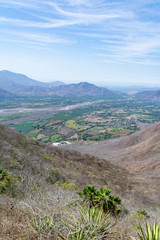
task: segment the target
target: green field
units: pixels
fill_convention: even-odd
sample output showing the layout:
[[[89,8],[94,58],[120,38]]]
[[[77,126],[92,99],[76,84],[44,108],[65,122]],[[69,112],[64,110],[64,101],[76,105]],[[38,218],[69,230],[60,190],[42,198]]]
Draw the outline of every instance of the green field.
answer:
[[[95,101],[89,106],[85,105],[82,107],[70,110],[57,112],[47,117],[43,116],[43,112],[35,121],[28,119],[32,119],[32,115],[36,114],[36,112],[19,113],[7,115],[0,115],[0,122],[7,121],[7,125],[18,131],[23,133],[32,138],[49,143],[65,141],[71,142],[76,140],[83,141],[96,141],[128,135],[140,129],[145,124],[151,124],[160,121],[160,110],[159,112],[160,103],[156,102],[147,102],[145,101],[126,98],[127,99],[115,99],[110,100],[104,99],[100,101]],[[48,97],[46,98],[30,98],[27,103],[26,99],[19,103],[28,105],[28,107],[33,106],[38,109],[44,105],[49,113],[49,107],[53,104],[57,106],[65,106],[68,104],[73,104],[73,99],[59,98]],[[77,98],[74,103],[81,103],[85,100],[86,102],[88,98]],[[11,107],[11,102],[5,102],[7,108]],[[18,101],[12,102],[12,106],[17,107]],[[94,99],[89,98],[88,102]],[[25,117],[27,117],[27,123]]]
[[[76,124],[75,120],[69,120],[65,123],[65,127],[66,126],[70,128],[74,129],[78,131],[82,131],[83,129],[83,127],[81,125],[77,124]]]

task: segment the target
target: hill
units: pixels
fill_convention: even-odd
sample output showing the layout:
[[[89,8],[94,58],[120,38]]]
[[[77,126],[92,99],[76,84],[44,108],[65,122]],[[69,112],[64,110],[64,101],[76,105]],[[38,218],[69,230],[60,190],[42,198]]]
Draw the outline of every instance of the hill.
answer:
[[[0,88],[0,99],[4,99],[2,100],[7,99],[13,99],[19,97],[14,94],[5,90]]]
[[[159,190],[159,183],[157,179],[158,189],[155,189],[149,178],[146,183],[143,178],[138,178],[119,166],[93,156],[79,153],[74,151],[61,149],[27,138],[21,134],[14,131],[0,124],[0,218],[1,222],[0,235],[3,239],[21,240],[22,238],[35,240],[42,239],[64,239],[59,237],[59,232],[63,232],[67,237],[68,227],[73,221],[73,216],[80,221],[80,199],[76,193],[77,189],[85,186],[89,184],[94,184],[98,188],[102,186],[111,188],[113,192],[119,194],[127,206],[124,210],[127,214],[129,209],[143,209],[152,205],[158,215],[157,208],[159,205]],[[124,232],[123,236],[127,234],[127,238],[133,231],[128,227],[136,223],[136,217],[140,216],[137,214],[127,215],[125,219],[123,215],[115,220],[119,222],[117,228]],[[117,236],[113,239],[124,239]],[[140,215],[143,221],[145,217]],[[87,218],[84,218],[86,224]],[[137,218],[138,222],[141,219]],[[113,218],[110,222],[113,223]],[[145,139],[144,135],[142,138]]]
[[[158,91],[148,91],[140,92],[135,95],[137,97],[135,98],[146,100],[151,100],[160,101],[160,90],[156,90]]]
[[[120,159],[120,161],[111,162],[111,156],[108,158],[103,160],[101,152],[105,152],[101,145],[93,146],[94,150],[96,150],[97,156],[92,155],[96,152],[88,150],[89,154],[82,154],[76,151],[63,149],[40,142],[38,142],[12,130],[6,126],[0,125],[0,160],[1,166],[16,175],[21,175],[27,182],[34,178],[34,182],[41,181],[44,186],[46,184],[48,177],[52,169],[59,169],[61,173],[58,179],[63,182],[70,182],[79,187],[83,187],[89,184],[99,186],[103,186],[111,188],[115,192],[126,199],[130,199],[131,195],[136,202],[150,203],[159,204],[154,202],[158,196],[156,192],[155,198],[150,196],[144,196],[144,186],[147,184],[143,178],[143,174],[140,175],[141,181],[138,186],[136,185],[140,177],[129,173],[129,168],[125,167],[125,164],[120,164],[122,157],[121,145],[115,145],[118,143],[113,143],[109,148],[112,152],[116,152],[114,160]],[[123,157],[127,159],[128,155],[124,153]],[[57,182],[54,178],[53,183]],[[74,149],[79,150],[76,147]],[[24,187],[22,183],[22,189]],[[123,167],[127,169],[126,171]]]
[[[87,184],[92,184],[104,186],[108,185],[114,189],[114,191],[120,191],[122,195],[125,194],[127,195],[130,188],[132,188],[132,182],[128,186],[130,175],[128,172],[110,163],[88,155],[81,155],[80,153],[73,151],[60,149],[51,145],[44,144],[44,143],[35,141],[32,139],[28,138],[21,134],[12,130],[6,126],[0,125],[0,160],[1,168],[4,168],[16,175],[19,174],[24,177],[22,178],[30,179],[34,178],[36,182],[41,179],[45,185],[48,178],[47,176],[52,168],[58,168],[61,172],[61,176],[59,176],[59,180],[65,181],[69,181],[75,184],[79,187],[83,187]],[[57,180],[56,179],[52,181],[54,184]],[[126,183],[126,178],[128,180]]]
[[[120,165],[124,168],[133,173],[140,174],[144,174],[148,175],[149,174],[153,176],[160,172],[160,162],[159,164],[160,154],[159,150],[160,148],[160,123],[157,123],[146,128],[142,130],[125,137],[121,137],[116,139],[107,140],[96,143],[87,143],[75,144],[64,146],[65,149],[74,149],[82,153],[88,153],[86,154],[92,153],[92,155],[108,160],[113,163]]]
[[[107,140],[96,143],[90,143],[86,144],[86,143],[67,145],[69,146],[63,146],[64,149],[73,149],[80,152],[84,154],[91,154],[102,159],[104,159],[121,167],[127,170],[131,173],[134,173],[138,177],[140,182],[144,184],[144,186],[148,184],[148,194],[152,192],[152,198],[158,200],[157,197],[160,196],[159,192],[160,178],[159,176],[160,174],[160,123],[157,123],[146,128],[129,136],[123,137],[116,139],[111,140]]]

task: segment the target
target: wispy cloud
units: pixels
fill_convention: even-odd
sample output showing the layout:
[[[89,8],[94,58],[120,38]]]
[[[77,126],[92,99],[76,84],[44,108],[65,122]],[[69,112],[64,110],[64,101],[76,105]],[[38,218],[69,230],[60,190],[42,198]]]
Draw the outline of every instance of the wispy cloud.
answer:
[[[25,8],[36,9],[40,9],[41,7],[41,5],[38,6],[37,1],[27,0],[28,1],[13,0],[14,1],[10,0],[0,0],[0,4],[4,7],[9,8]]]
[[[20,37],[22,41],[32,41],[38,44],[48,44],[59,43],[74,42],[76,37],[78,43],[79,37],[89,39],[87,38],[92,38],[92,45],[90,46],[97,55],[103,57],[103,60],[110,61],[129,61],[145,64],[149,64],[158,62],[157,52],[160,56],[160,17],[158,10],[160,6],[160,2],[158,0],[152,1],[154,0],[133,0],[135,1],[119,0],[114,1],[108,0],[61,0],[46,0],[29,0],[25,1],[17,0],[0,0],[2,7],[19,9],[18,10],[29,14],[33,17],[27,18],[24,14],[23,18],[21,14],[14,18],[2,13],[0,19],[0,26],[16,27],[16,31],[12,33],[13,37],[16,35]],[[27,31],[30,32],[35,31],[59,31],[54,37],[49,35],[42,34],[24,33],[24,29],[21,28],[27,28]],[[67,41],[63,34],[63,30],[67,31]],[[28,29],[33,29],[30,31]]]
[[[34,28],[40,28],[44,29],[49,28],[53,28],[64,27],[74,25],[78,23],[78,22],[74,20],[70,20],[56,19],[48,19],[48,21],[40,22],[42,21],[30,21],[14,18],[12,18],[0,17],[0,24],[7,24],[13,26],[27,27]]]
[[[91,6],[91,1],[85,0],[66,0],[66,3],[68,3],[68,5],[73,6],[85,5],[86,6]]]
[[[114,12],[115,11],[106,14],[100,13],[95,13],[93,14],[91,10],[91,13],[79,12],[68,11],[64,10],[58,6],[58,4],[50,2],[48,2],[49,5],[56,9],[56,11],[60,14],[64,16],[71,17],[78,19],[79,19],[80,23],[93,23],[96,21],[105,20],[107,19],[120,18],[124,17],[124,13],[116,12],[118,11]],[[87,22],[86,21],[87,19]]]
[[[7,31],[3,30],[4,31],[0,31],[1,35],[0,40],[6,41],[8,39],[9,42],[15,42],[30,45],[37,45],[46,47],[50,46],[54,44],[73,44],[76,42],[70,41],[64,38],[60,38],[52,34],[52,35],[36,33],[34,32],[15,31],[11,30]]]

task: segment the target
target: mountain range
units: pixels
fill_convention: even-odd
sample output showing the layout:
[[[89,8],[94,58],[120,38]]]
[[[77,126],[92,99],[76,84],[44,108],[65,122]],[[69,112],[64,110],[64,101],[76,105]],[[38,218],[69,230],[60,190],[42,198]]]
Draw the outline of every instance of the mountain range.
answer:
[[[10,72],[5,70],[1,71],[0,72],[0,87],[5,90],[13,94],[17,94],[18,92],[18,96],[46,96],[57,95],[62,97],[79,96],[107,96],[112,97],[117,96],[116,93],[115,93],[111,91],[106,88],[100,87],[98,87],[93,84],[87,83],[88,82],[83,82],[76,84],[70,84],[66,85],[62,82],[58,81],[49,83],[46,83],[34,80],[24,75]]]

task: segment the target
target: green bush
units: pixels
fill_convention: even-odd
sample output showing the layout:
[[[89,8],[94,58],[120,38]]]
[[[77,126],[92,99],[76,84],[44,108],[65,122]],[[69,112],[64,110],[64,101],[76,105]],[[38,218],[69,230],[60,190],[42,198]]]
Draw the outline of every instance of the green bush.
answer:
[[[48,156],[45,156],[43,157],[45,161],[46,160],[52,161],[53,159],[52,158]]]
[[[138,229],[139,229],[139,223],[146,220],[148,217],[149,219],[149,216],[146,211],[147,210],[142,210],[144,209],[137,211],[136,213],[132,213],[131,218],[132,223],[135,228]]]
[[[76,184],[69,182],[65,182],[59,185],[64,189],[73,190],[78,190],[78,186]]]
[[[115,215],[118,215],[121,211],[120,207],[119,206],[121,203],[121,199],[116,195],[111,195],[111,190],[109,189],[102,188],[99,190],[96,189],[94,185],[92,186],[89,185],[87,186],[80,191],[82,192],[79,193],[81,197],[84,197],[84,204],[86,204],[90,207],[89,208],[95,207],[98,208],[102,208],[104,212],[110,212]]]
[[[4,193],[7,189],[11,187],[12,183],[12,175],[7,172],[6,170],[2,169],[0,169],[0,193]]]

